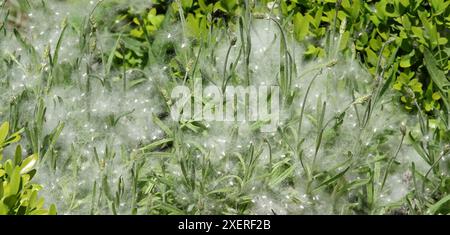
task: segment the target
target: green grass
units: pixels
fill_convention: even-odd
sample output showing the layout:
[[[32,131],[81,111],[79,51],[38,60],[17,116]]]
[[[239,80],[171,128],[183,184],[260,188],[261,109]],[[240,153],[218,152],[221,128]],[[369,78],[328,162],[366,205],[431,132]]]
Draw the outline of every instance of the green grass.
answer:
[[[115,4],[114,0],[89,3],[85,1],[2,1],[0,13],[0,120],[10,122],[10,134],[24,129],[22,151],[39,157],[35,182],[44,186],[40,193],[48,203],[56,203],[59,214],[426,214],[449,213],[450,179],[449,175],[448,108],[425,111],[416,91],[411,88],[400,94],[392,88],[396,81],[391,70],[399,63],[397,37],[382,42],[376,64],[369,66],[354,47],[357,39],[344,34],[356,21],[343,20],[337,16],[315,43],[323,48],[323,56],[310,56],[311,48],[298,41],[299,31],[292,21],[293,15],[286,15],[263,4],[253,6],[246,1],[228,5],[226,16],[202,31],[194,27],[185,1],[175,1],[177,8],[168,8],[161,23],[161,10],[154,15],[143,10],[150,5],[140,1],[132,1],[147,19],[136,17],[138,24],[122,14],[131,14],[126,3]],[[274,133],[261,133],[262,122],[213,122],[192,120],[176,122],[170,118],[170,109],[174,102],[170,97],[173,87],[184,84],[194,89],[194,79],[201,79],[203,86],[276,85],[280,87],[281,112],[279,125]],[[434,53],[425,50],[423,66],[438,90],[443,107],[448,107],[448,79]],[[410,113],[399,100],[405,94],[415,108]],[[142,30],[142,39],[130,35],[130,28]],[[248,102],[239,100],[236,105],[248,108]],[[11,154],[15,146],[11,145],[3,151]],[[388,56],[382,55],[384,48],[392,49]],[[212,101],[204,97],[202,104],[208,106]]]

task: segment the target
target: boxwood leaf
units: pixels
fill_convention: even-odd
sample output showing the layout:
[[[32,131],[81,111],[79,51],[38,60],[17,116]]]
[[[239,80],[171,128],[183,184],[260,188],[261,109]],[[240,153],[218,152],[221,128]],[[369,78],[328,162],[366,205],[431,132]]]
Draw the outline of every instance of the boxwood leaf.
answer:
[[[29,172],[33,169],[36,164],[38,160],[38,156],[37,154],[33,154],[25,159],[24,160],[21,165],[20,168],[20,174],[25,174]]]

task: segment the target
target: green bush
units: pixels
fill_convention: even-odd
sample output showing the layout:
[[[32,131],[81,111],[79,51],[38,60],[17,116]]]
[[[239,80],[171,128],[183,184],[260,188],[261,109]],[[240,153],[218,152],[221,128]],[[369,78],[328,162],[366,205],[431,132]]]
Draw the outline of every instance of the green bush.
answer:
[[[49,210],[43,208],[44,203],[44,199],[38,197],[38,193],[42,186],[31,183],[31,180],[36,173],[34,167],[38,161],[38,156],[34,154],[24,159],[22,157],[22,149],[19,144],[16,148],[14,158],[2,162],[3,156],[3,149],[11,144],[16,143],[20,140],[20,131],[13,134],[9,135],[9,123],[3,123],[0,127],[0,215],[56,215],[56,209],[54,205],[50,206]]]
[[[370,1],[355,0],[271,1],[265,0],[252,5],[252,1],[225,0],[217,1],[202,0],[198,1],[183,0],[170,3],[159,1],[141,15],[131,9],[125,14],[120,15],[120,20],[128,20],[126,34],[131,37],[124,39],[125,54],[118,50],[117,57],[121,59],[125,58],[129,67],[145,65],[146,52],[145,44],[140,44],[136,41],[144,41],[146,35],[151,38],[154,33],[162,27],[165,15],[172,16],[172,22],[180,21],[184,24],[189,37],[196,40],[205,39],[211,25],[232,25],[238,23],[237,19],[248,3],[254,16],[271,13],[280,16],[280,21],[289,24],[294,37],[303,44],[306,49],[304,56],[308,58],[324,57],[333,52],[325,52],[326,44],[335,42],[330,40],[323,42],[322,38],[338,38],[339,48],[343,53],[351,53],[359,58],[373,75],[382,77],[389,80],[393,89],[398,91],[400,102],[404,104],[406,110],[416,111],[421,110],[432,116],[443,107],[448,111],[446,86],[450,69],[449,57],[450,53],[449,33],[450,19],[450,2],[442,0],[393,0]],[[181,9],[184,14],[182,20],[179,13]],[[437,69],[439,77],[435,76]],[[433,64],[432,69],[427,65]]]
[[[435,110],[439,110],[443,104],[442,97],[447,98],[446,91],[441,89],[438,79],[448,83],[444,76],[448,76],[450,68],[450,63],[448,59],[450,54],[450,45],[448,39],[450,20],[450,2],[442,0],[417,0],[371,1],[351,0],[329,1],[313,1],[309,4],[301,4],[302,1],[292,1],[288,4],[282,0],[281,8],[284,15],[293,15],[294,31],[298,40],[304,41],[308,49],[307,54],[314,55],[322,55],[320,45],[314,44],[314,40],[325,36],[326,29],[334,24],[336,30],[341,29],[341,35],[331,35],[341,37],[340,44],[340,50],[345,51],[354,50],[372,74],[383,77],[386,79],[393,78],[393,88],[401,93],[400,99],[408,111],[419,108],[430,114]],[[435,78],[431,70],[440,70],[441,78]],[[436,64],[431,69],[428,64]]]

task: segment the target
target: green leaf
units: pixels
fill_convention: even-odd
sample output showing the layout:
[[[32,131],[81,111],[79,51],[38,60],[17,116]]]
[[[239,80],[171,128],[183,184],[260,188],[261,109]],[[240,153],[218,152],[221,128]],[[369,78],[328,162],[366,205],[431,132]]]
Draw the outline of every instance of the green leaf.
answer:
[[[191,8],[193,4],[193,0],[181,0],[181,2],[183,9],[187,9]]]
[[[436,92],[432,94],[432,99],[436,101],[440,99],[441,99],[441,94],[440,96],[439,92]]]
[[[369,41],[369,43],[371,48],[375,51],[376,51],[380,50],[382,46],[382,42],[380,40],[373,38]]]
[[[437,28],[427,17],[428,12],[423,12],[419,11],[418,14],[427,35],[432,43],[436,43],[438,41],[438,37]]]
[[[139,29],[132,29],[130,32],[130,34],[132,37],[141,38],[143,35],[143,30]]]
[[[107,178],[107,177],[105,174],[102,179],[102,187],[105,195],[109,201],[113,201],[114,200],[113,195],[110,188]]]
[[[409,30],[411,29],[411,25],[412,25],[410,20],[408,16],[407,15],[403,15],[401,19],[402,19],[403,28],[404,26],[405,28],[405,29]]]
[[[370,64],[374,66],[376,66],[378,62],[378,56],[374,51],[369,48],[365,48],[367,49],[365,50],[367,54],[367,59],[369,63]]]
[[[198,0],[198,3],[201,10],[206,13],[206,12],[210,12],[212,9],[212,7],[207,7],[210,6],[212,6],[212,4],[209,4],[208,6],[206,5],[204,0]]]
[[[411,66],[410,57],[408,56],[403,56],[400,61],[400,67],[405,68],[409,68]]]
[[[22,159],[22,149],[20,145],[19,144],[16,148],[15,154],[14,157],[14,163],[13,165],[17,166],[21,163]]]
[[[137,79],[130,81],[128,86],[127,89],[130,89],[143,83],[149,80],[145,78],[141,78],[143,79]]]
[[[397,82],[393,85],[393,89],[400,91],[402,90],[403,84],[398,82]]]
[[[430,207],[429,206],[428,213],[431,214],[435,214],[440,211],[440,209],[444,207],[450,200],[450,195],[448,195],[443,198]],[[450,211],[446,211],[446,213],[449,213]]]
[[[37,53],[36,52],[35,48],[27,41],[25,39],[15,27],[13,31],[15,36],[19,42],[23,49],[27,50],[31,55],[31,56],[35,57]]]
[[[8,134],[9,130],[9,124],[10,123],[7,122],[3,123],[0,127],[0,150],[2,147],[4,146],[2,146]]]
[[[19,192],[20,186],[21,177],[20,175],[20,171],[19,167],[15,167],[10,177],[9,188],[9,192],[7,196],[14,195],[15,195]]]
[[[448,43],[448,39],[444,37],[440,37],[438,40],[438,44],[441,45],[446,45]]]
[[[425,151],[423,146],[421,142],[417,140],[416,139],[412,134],[410,131],[408,135],[411,141],[411,143],[417,154],[426,162],[430,165],[434,164],[429,160],[426,152]]]
[[[173,205],[164,202],[160,202],[158,205],[158,208],[162,210],[167,211],[169,215],[181,215],[186,214],[185,212],[179,209]]]
[[[347,167],[347,168],[343,170],[343,171],[328,179],[323,182],[318,186],[313,190],[316,191],[320,189],[329,185],[337,180],[343,176],[350,168],[351,167]]]
[[[399,0],[399,1],[405,8],[409,6],[410,4],[409,0]]]
[[[412,25],[411,30],[416,37],[418,38],[420,43],[425,45],[427,44],[425,39],[424,37],[424,33],[422,28],[421,27],[417,27],[413,26]]]
[[[379,26],[381,22],[380,22],[379,18],[376,17],[378,16],[372,15],[370,16],[369,17],[369,18],[376,27],[377,27]]]
[[[1,200],[0,202],[0,215],[7,215],[9,211],[9,209]]]
[[[164,20],[164,15],[158,15],[155,8],[152,8],[149,13],[147,17],[147,18],[150,22],[153,25],[157,28],[159,28],[163,22]]]
[[[434,15],[439,15],[445,12],[450,3],[449,1],[439,0],[431,0],[431,4],[429,4],[433,7],[434,13]]]
[[[107,60],[107,62],[105,70],[105,76],[109,76],[111,68],[112,68],[113,60],[116,53],[121,54],[117,52],[117,50],[119,45],[120,39],[121,41],[122,34],[120,34],[117,39],[112,49]],[[120,56],[121,57],[117,56],[119,58],[124,58]]]
[[[48,215],[57,215],[57,210],[55,205],[53,204],[52,204],[49,209]]]
[[[309,32],[309,22],[306,17],[304,17],[301,13],[297,13],[294,17],[293,21],[294,27],[294,32],[295,36],[298,41],[303,41],[308,34]]]
[[[154,114],[153,115],[153,122],[157,125],[170,137],[174,136],[173,135],[173,133],[171,129],[166,125]]]
[[[295,166],[290,166],[290,167],[285,170],[285,171],[278,175],[269,182],[269,184],[272,188],[273,187],[277,185],[287,178],[294,172],[295,168]]]
[[[360,187],[361,187],[370,183],[371,179],[357,179],[347,185],[346,188],[347,191],[349,191],[357,189]]]
[[[140,151],[152,151],[156,148],[160,146],[162,146],[169,143],[173,142],[173,139],[171,138],[165,138],[167,139],[162,139],[154,142],[140,149]]]
[[[20,174],[25,174],[31,171],[34,167],[38,161],[38,155],[36,154],[34,154],[24,159],[20,167]]]
[[[236,5],[236,0],[221,0],[220,3],[223,8],[228,12],[232,11]]]
[[[53,64],[56,65],[58,63],[59,53],[61,46],[62,40],[63,38],[68,25],[67,23],[67,19],[66,17],[63,21],[62,26],[62,30],[59,36],[56,47],[54,51],[53,58]]]
[[[5,172],[3,170],[3,174],[2,171],[1,173],[2,169],[0,169],[0,202],[1,204],[1,200],[3,197],[4,193],[3,180],[1,179],[3,176]],[[1,211],[0,213],[1,215]]]
[[[431,52],[427,49],[425,47],[424,52],[424,61],[428,72],[432,80],[437,86],[441,92],[445,94],[445,92],[449,89],[450,85],[450,83],[447,79],[443,71],[438,68],[437,63]]]
[[[13,167],[12,162],[10,159],[8,160],[4,163],[4,169],[6,173],[6,174],[11,175],[13,171]]]
[[[341,51],[346,49],[347,48],[348,48],[349,39],[350,37],[350,33],[349,31],[345,31],[343,35],[342,36],[340,43],[340,48],[339,48]]]
[[[357,19],[359,15],[361,8],[361,0],[353,0],[352,2],[351,13],[352,19]]]

